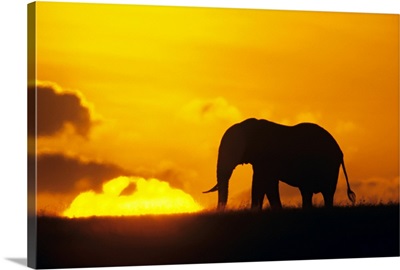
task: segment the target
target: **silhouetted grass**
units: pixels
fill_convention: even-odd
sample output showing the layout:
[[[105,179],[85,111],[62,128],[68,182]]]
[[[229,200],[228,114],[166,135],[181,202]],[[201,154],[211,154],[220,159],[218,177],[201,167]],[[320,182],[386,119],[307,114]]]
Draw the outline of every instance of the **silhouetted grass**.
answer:
[[[360,205],[353,207],[316,208],[308,210],[296,208],[286,208],[280,211],[265,210],[259,213],[247,210],[218,212],[214,211],[182,215],[125,217],[96,217],[81,219],[68,219],[49,217],[38,217],[38,268],[52,268],[165,264],[235,262],[275,260],[292,260],[399,256],[399,204],[395,203],[386,205]]]

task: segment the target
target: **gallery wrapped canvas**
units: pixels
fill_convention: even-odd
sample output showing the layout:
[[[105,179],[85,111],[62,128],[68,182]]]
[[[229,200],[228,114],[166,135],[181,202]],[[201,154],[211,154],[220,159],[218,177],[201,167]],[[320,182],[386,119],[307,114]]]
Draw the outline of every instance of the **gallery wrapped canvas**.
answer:
[[[58,268],[300,260],[399,256],[399,15],[242,9],[46,2],[28,4],[28,266],[34,268]]]

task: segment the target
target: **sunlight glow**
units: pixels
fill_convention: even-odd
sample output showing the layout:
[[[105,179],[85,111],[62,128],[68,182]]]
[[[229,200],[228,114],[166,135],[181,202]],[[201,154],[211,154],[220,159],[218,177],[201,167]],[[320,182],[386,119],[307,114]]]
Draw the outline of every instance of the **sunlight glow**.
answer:
[[[193,211],[199,207],[192,197],[205,208],[215,208],[217,194],[204,196],[199,192],[214,185],[219,144],[226,128],[247,118],[266,119],[280,124],[293,125],[303,122],[312,122],[320,125],[332,134],[343,152],[351,186],[359,199],[368,203],[399,200],[399,14],[376,14],[243,9],[206,8],[47,2],[38,1],[36,5],[35,26],[35,60],[37,86],[46,85],[54,89],[56,94],[73,94],[76,106],[68,106],[71,101],[55,94],[51,102],[43,102],[44,119],[37,121],[53,127],[52,133],[28,137],[29,156],[48,157],[38,162],[36,212],[48,215],[82,216],[99,215],[131,215]],[[230,181],[229,205],[241,205],[251,201],[252,166],[245,169],[236,168]],[[185,187],[185,191],[174,189],[160,181],[136,178],[114,181],[104,191],[94,190],[97,179],[104,175],[104,180],[133,171],[140,175],[151,175],[170,180]],[[282,203],[301,205],[301,195],[298,188],[285,188],[280,191]],[[344,175],[340,171],[335,202],[348,202]],[[56,114],[46,113],[52,107]]]
[[[169,183],[155,179],[146,179],[138,177],[132,177],[120,176],[109,181],[103,185],[103,192],[99,194],[92,191],[83,192],[78,195],[67,209],[63,212],[63,216],[70,218],[78,217],[101,216],[130,216],[135,215],[158,214],[190,213],[199,211],[203,209],[190,195],[181,190],[170,187]],[[125,195],[120,194],[131,184],[136,185],[135,189],[131,194]]]

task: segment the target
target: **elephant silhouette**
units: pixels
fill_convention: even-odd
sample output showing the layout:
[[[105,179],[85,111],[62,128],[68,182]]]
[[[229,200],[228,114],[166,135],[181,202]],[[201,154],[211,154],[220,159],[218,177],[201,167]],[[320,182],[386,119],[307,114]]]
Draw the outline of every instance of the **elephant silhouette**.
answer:
[[[293,126],[287,126],[268,121],[251,118],[230,127],[223,136],[219,148],[217,167],[217,183],[213,188],[203,193],[218,191],[218,209],[224,209],[226,205],[228,196],[228,184],[232,173],[237,165],[251,163],[253,171],[251,208],[256,209],[262,209],[264,197],[266,195],[272,209],[282,208],[279,192],[279,181],[285,182],[291,186],[299,188],[302,198],[302,208],[312,207],[312,195],[321,192],[324,199],[324,206],[329,207],[333,206],[333,199],[336,188],[340,166],[342,166],[347,184],[347,195],[353,204],[355,200],[355,193],[351,190],[343,158],[343,154],[338,144],[329,132],[316,124],[308,123],[303,123]]]

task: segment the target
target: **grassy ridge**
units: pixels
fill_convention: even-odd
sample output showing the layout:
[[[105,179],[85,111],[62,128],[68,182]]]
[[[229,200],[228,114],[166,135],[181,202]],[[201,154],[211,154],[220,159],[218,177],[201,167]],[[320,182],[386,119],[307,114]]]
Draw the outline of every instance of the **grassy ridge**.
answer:
[[[287,209],[277,212],[268,210],[260,212],[242,211],[229,211],[222,213],[209,212],[189,215],[151,216],[115,218],[96,217],[84,219],[67,219],[47,217],[39,217],[38,222],[38,268],[51,268],[168,264],[219,262],[235,262],[277,260],[347,258],[399,256],[399,204],[347,207],[337,207],[330,209],[317,208],[305,211],[300,209]]]

